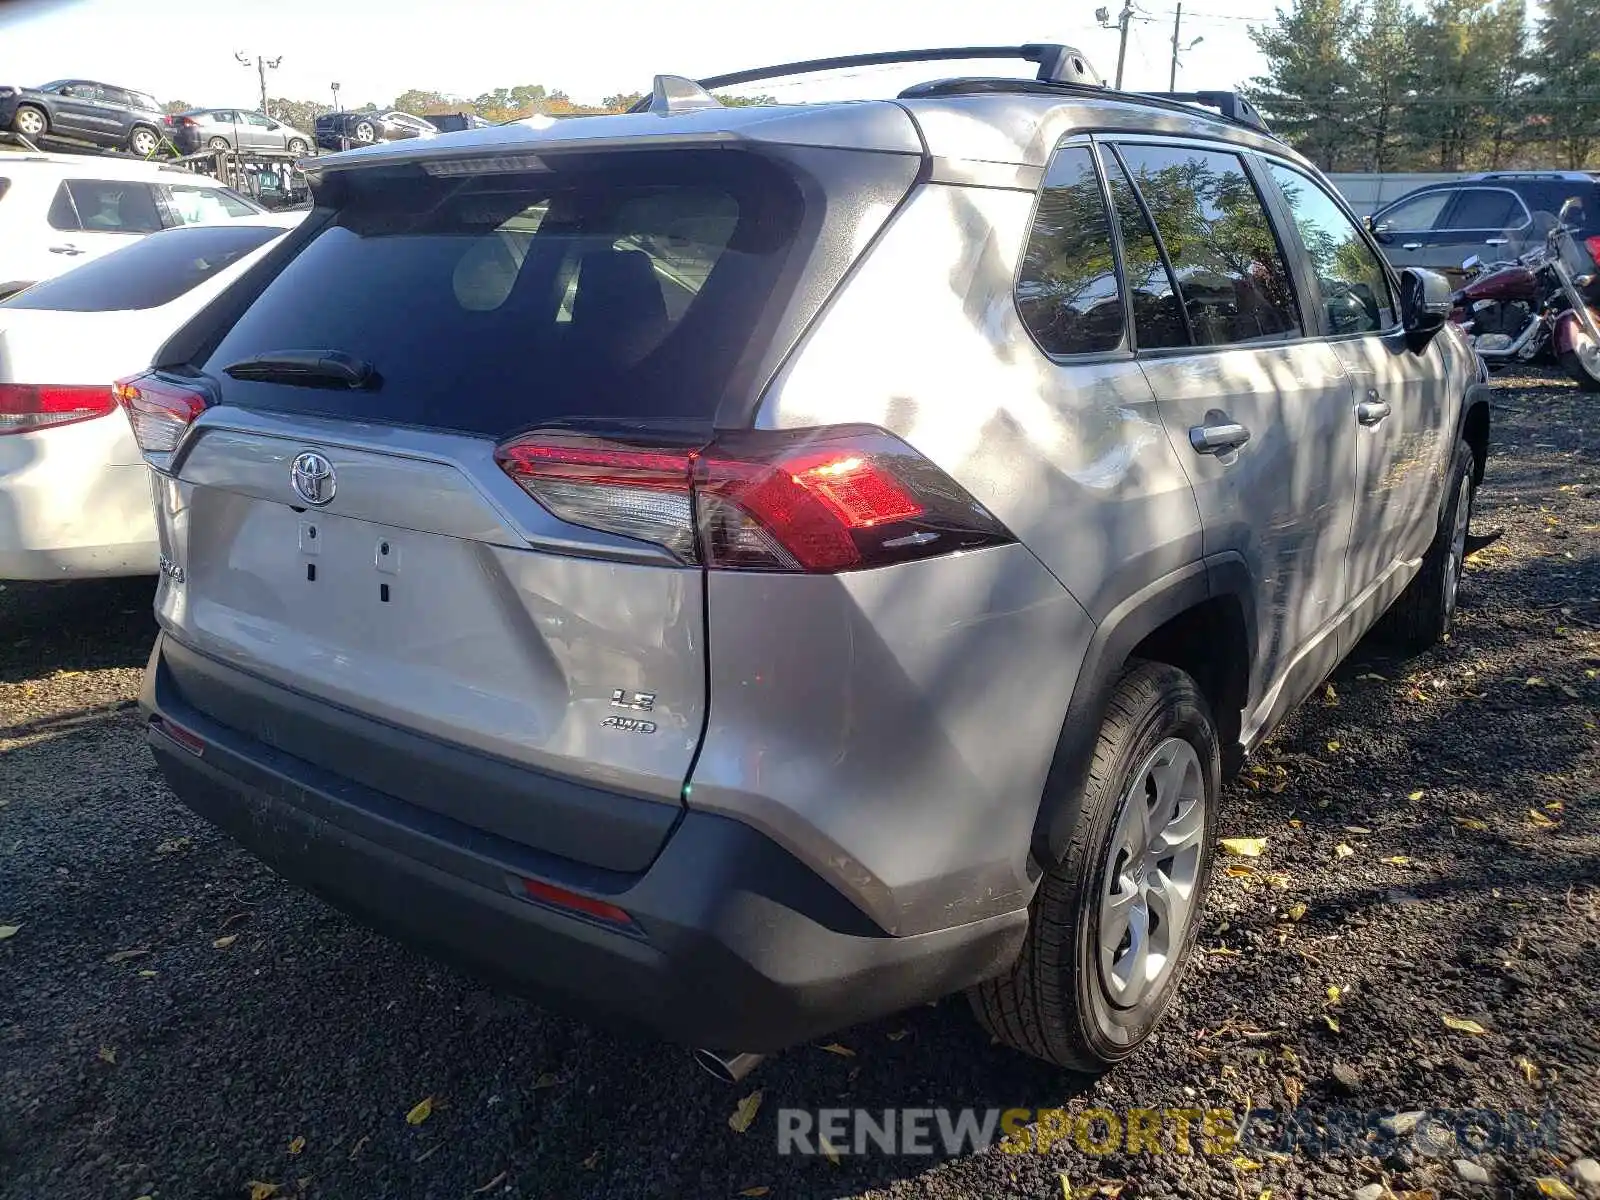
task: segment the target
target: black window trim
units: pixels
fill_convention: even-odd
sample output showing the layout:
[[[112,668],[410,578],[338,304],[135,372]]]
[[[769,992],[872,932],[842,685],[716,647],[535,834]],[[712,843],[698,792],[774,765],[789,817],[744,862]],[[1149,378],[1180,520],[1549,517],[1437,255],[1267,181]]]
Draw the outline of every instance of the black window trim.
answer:
[[[1115,213],[1110,201],[1109,187],[1092,138],[1086,133],[1074,133],[1061,139],[1051,151],[1041,172],[1040,185],[1033,190],[1033,199],[1018,252],[1010,289],[1013,312],[1034,346],[1053,364],[1074,366],[1113,361],[1132,361],[1135,355],[1128,305],[1128,289]],[[1018,294],[1028,246],[1031,240],[1048,179],[1050,166],[1059,152],[1074,148],[1087,150],[1098,183],[1110,234],[1122,313],[1122,334],[1118,345],[1110,349],[1069,354],[1053,353],[1042,344],[1023,314]]]
[[[46,218],[48,225],[59,232],[83,232],[82,220],[77,208],[76,201],[71,188],[67,186],[70,178],[64,177],[58,183],[57,194],[52,196],[50,204],[47,209]],[[49,213],[61,197],[65,197],[67,206],[71,213],[74,224],[69,228],[63,229],[50,222]]]
[[[1453,191],[1452,197],[1440,214],[1433,232],[1444,235],[1487,233],[1496,234],[1509,231],[1521,231],[1532,227],[1532,214],[1520,195],[1514,189],[1468,183],[1441,189]],[[1523,215],[1523,222],[1515,226],[1504,225],[1494,229],[1473,227],[1453,228],[1442,225],[1464,201],[1465,194],[1472,191],[1484,191],[1504,193],[1512,197]]]
[[[1129,186],[1139,211],[1152,235],[1159,257],[1178,304],[1188,341],[1185,347],[1151,347],[1142,352],[1148,355],[1160,350],[1197,349],[1194,324],[1163,239],[1144,198],[1114,141],[1108,140],[1096,144],[1110,154]],[[1138,355],[1137,326],[1131,301],[1131,287],[1127,287],[1128,296],[1125,311],[1129,327],[1129,341]],[[1122,277],[1126,278],[1126,270],[1121,257],[1120,222],[1115,219],[1116,210],[1113,202],[1111,209],[1116,235]],[[1109,202],[1109,179],[1106,184]]]
[[[1289,275],[1301,328],[1300,335],[1253,341],[1195,345],[1191,328],[1191,345],[1153,348],[1138,352],[1138,357],[1160,358],[1207,353],[1266,350],[1328,340],[1321,332],[1321,315],[1312,310],[1302,282],[1304,265],[1301,261],[1298,235],[1293,250],[1286,244],[1275,197],[1276,187],[1264,191],[1257,149],[1223,139],[1161,134],[1137,134],[1106,131],[1104,137],[1114,144],[1133,144],[1216,151],[1236,155],[1242,162]],[[1159,232],[1152,219],[1150,223],[1165,263],[1171,266]],[[1134,191],[1149,218],[1142,195],[1134,181]]]
[[[1399,309],[1399,274],[1384,254],[1363,221],[1357,217],[1346,200],[1336,187],[1326,182],[1322,187],[1323,192],[1332,198],[1341,212],[1349,219],[1363,243],[1376,258],[1384,272],[1390,295],[1390,310],[1394,320],[1386,329],[1351,333],[1333,333],[1327,322],[1327,315],[1320,304],[1313,306],[1312,323],[1319,332],[1313,340],[1326,341],[1347,341],[1370,337],[1391,338],[1403,332],[1403,322]],[[1270,186],[1274,205],[1281,206],[1286,229],[1295,229],[1295,244],[1299,249],[1292,270],[1304,272],[1308,294],[1320,297],[1320,288],[1316,282],[1315,273],[1306,255],[1286,199],[1270,174],[1263,169],[1264,178]],[[1275,163],[1316,183],[1319,172],[1282,155],[1258,153],[1260,164]]]

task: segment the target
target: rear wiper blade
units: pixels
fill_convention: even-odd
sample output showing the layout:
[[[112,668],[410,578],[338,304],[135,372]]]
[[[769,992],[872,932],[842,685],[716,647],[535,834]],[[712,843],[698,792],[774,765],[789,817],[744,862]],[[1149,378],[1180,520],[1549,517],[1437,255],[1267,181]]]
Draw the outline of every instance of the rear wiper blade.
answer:
[[[328,350],[291,350],[266,352],[227,366],[223,369],[230,377],[241,380],[298,384],[306,386],[335,386],[354,390],[376,387],[378,376],[371,363],[340,351]]]

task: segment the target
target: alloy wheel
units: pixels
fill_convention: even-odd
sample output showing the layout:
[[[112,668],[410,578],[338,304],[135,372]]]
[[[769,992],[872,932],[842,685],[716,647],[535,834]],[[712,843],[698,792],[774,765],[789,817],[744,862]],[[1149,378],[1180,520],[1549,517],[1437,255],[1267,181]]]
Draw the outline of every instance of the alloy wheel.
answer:
[[[1463,475],[1456,498],[1454,519],[1444,576],[1444,607],[1447,623],[1455,611],[1461,577],[1464,567],[1465,549],[1471,514],[1473,487],[1470,473]]]
[[[37,110],[30,108],[22,108],[17,112],[14,123],[18,132],[28,137],[37,137],[45,132],[46,124],[44,117]]]

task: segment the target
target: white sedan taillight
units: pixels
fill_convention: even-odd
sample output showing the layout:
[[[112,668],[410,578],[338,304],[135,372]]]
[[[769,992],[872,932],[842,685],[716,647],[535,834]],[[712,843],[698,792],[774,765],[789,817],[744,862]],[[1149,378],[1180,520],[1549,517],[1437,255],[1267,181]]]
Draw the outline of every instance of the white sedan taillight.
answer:
[[[117,406],[111,388],[104,385],[45,385],[0,383],[0,435],[32,432],[104,416]]]

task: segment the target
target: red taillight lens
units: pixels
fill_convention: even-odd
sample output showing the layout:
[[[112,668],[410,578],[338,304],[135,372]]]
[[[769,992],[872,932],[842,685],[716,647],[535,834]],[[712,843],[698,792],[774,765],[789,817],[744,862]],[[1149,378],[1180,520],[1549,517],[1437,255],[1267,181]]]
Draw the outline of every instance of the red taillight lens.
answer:
[[[712,568],[827,573],[879,565],[1013,540],[1001,524],[950,478],[897,439],[875,428],[794,431],[756,431],[727,435],[698,452],[645,448],[570,434],[531,434],[506,444],[496,454],[501,466],[531,495],[562,520],[663,545],[684,562],[701,562]]]
[[[116,405],[111,388],[104,385],[78,386],[11,384],[0,383],[0,435],[30,432],[99,417],[113,411]]]
[[[521,883],[524,892],[530,899],[615,924],[632,926],[634,922],[629,914],[618,906],[534,879],[522,878]]]
[[[143,375],[118,381],[112,389],[116,400],[127,412],[138,444],[143,452],[168,452],[176,448],[189,426],[207,408],[208,398],[203,391],[166,380],[154,375]]]
[[[1584,239],[1584,243],[1590,254],[1597,264],[1600,264],[1600,235],[1595,235]]]

